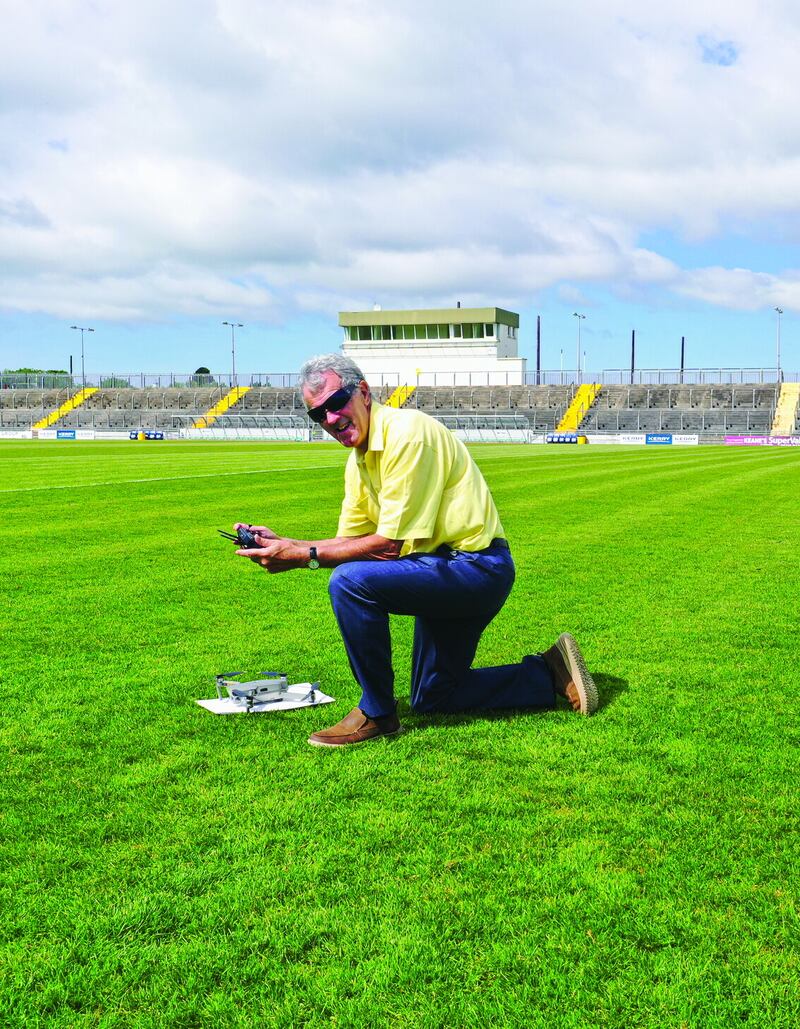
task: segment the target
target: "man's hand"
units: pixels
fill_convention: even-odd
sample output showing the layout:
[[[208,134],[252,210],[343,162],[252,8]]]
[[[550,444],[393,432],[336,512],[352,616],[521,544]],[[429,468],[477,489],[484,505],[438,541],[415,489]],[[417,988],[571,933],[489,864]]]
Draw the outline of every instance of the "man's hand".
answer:
[[[247,523],[235,523],[234,527],[234,531],[241,527],[248,529],[256,535],[265,539],[270,539],[272,540],[281,538],[269,528],[265,526],[260,526],[250,525]]]
[[[292,569],[307,568],[310,557],[310,547],[316,547],[321,567],[331,568],[348,561],[367,560],[394,560],[399,558],[403,544],[403,540],[393,540],[374,534],[357,537],[339,537],[325,540],[309,541],[280,537],[265,527],[249,526],[250,531],[255,534],[259,548],[239,548],[235,554],[248,558],[271,573],[287,571]]]
[[[247,557],[271,573],[283,572],[307,565],[308,559],[308,549],[299,547],[294,541],[279,538],[273,534],[269,537],[265,537],[258,527],[250,527],[251,531],[255,533],[259,544],[259,548],[240,549],[236,551],[237,555]]]

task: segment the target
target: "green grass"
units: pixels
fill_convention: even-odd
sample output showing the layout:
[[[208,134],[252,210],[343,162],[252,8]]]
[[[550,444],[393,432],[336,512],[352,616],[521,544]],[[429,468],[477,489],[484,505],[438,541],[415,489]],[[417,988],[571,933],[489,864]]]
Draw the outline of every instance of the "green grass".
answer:
[[[800,1023],[798,885],[798,594],[800,454],[778,449],[475,447],[512,543],[519,574],[512,596],[481,642],[479,663],[505,663],[546,647],[566,628],[576,635],[600,686],[601,710],[589,721],[568,713],[417,717],[407,710],[411,625],[400,618],[394,626],[403,736],[333,753],[306,746],[308,732],[337,720],[358,701],[329,606],[324,572],[269,576],[242,559],[214,531],[242,518],[312,539],[335,531],[345,453],[329,445],[2,443],[0,449],[0,514],[3,647],[0,657],[0,868],[0,1025],[29,1027],[423,1026],[664,1027],[794,1026]],[[212,694],[215,671],[285,667],[295,680],[319,679],[337,705],[263,717],[214,718],[193,701]]]

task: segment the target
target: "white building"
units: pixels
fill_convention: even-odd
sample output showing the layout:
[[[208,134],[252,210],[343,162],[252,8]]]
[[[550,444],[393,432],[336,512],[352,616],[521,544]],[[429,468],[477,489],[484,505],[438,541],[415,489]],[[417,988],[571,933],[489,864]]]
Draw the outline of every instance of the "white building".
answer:
[[[523,385],[527,360],[518,356],[519,315],[499,308],[456,308],[443,309],[388,311],[339,312],[339,323],[344,329],[343,352],[357,363],[372,385],[413,385],[426,386],[469,385]]]

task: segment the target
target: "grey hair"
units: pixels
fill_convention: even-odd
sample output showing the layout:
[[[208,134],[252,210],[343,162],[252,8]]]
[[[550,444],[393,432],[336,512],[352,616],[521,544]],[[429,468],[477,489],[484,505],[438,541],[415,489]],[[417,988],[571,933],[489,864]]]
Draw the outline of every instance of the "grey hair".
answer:
[[[314,356],[305,362],[300,369],[298,386],[301,390],[307,386],[313,394],[324,388],[324,372],[332,371],[340,377],[342,386],[357,386],[364,378],[363,373],[351,358],[339,353],[328,353]]]

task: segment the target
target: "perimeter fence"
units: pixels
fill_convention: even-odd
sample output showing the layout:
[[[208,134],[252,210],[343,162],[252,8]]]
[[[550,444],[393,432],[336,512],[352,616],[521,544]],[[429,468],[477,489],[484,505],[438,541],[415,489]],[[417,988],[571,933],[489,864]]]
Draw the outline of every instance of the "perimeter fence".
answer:
[[[777,381],[800,382],[800,372],[778,371],[774,368],[660,368],[652,369],[604,369],[599,371],[547,370],[527,372],[522,376],[509,372],[468,371],[420,372],[410,383],[407,377],[398,373],[367,374],[371,386],[386,387],[405,385],[433,387],[464,386],[565,385],[592,382],[608,385],[662,385],[671,384],[700,385],[773,383]],[[37,373],[0,372],[0,389],[60,389],[75,390],[85,387],[108,389],[165,389],[210,388],[229,389],[235,386],[270,388],[295,388],[298,383],[298,374],[288,372],[256,373],[212,373],[208,374],[163,372],[105,372],[80,375],[51,372]]]

